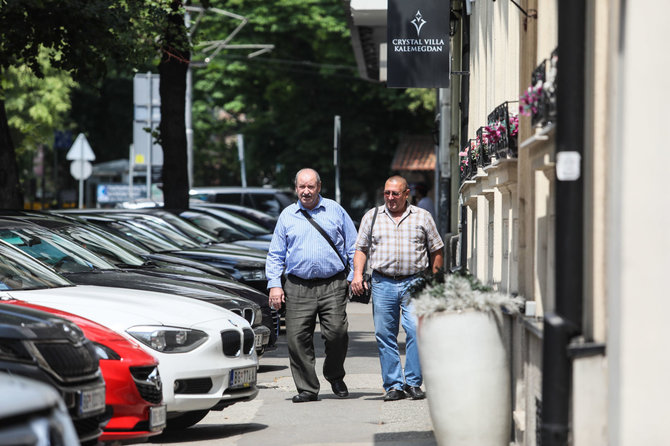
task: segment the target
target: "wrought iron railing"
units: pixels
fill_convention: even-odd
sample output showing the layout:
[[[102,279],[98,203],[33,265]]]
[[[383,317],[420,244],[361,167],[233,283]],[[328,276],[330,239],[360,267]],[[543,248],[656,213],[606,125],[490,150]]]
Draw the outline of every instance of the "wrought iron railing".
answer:
[[[493,110],[488,116],[488,124],[486,128],[488,135],[488,145],[490,154],[498,159],[515,158],[518,152],[518,116],[510,113],[509,108],[510,102],[504,102]]]
[[[558,55],[556,48],[551,54],[550,58],[542,61],[533,71],[531,77],[531,84],[525,93],[520,96],[520,113],[531,117],[531,124],[534,126],[539,126],[543,127],[555,122],[556,114],[556,94],[555,94],[558,63]]]

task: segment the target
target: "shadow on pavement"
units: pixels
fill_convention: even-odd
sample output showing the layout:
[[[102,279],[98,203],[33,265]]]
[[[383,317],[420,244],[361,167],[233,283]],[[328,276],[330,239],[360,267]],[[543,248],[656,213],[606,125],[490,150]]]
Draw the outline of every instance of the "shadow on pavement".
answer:
[[[151,436],[148,442],[158,444],[169,444],[195,441],[216,440],[221,440],[230,437],[258,431],[268,428],[268,425],[255,423],[243,424],[217,425],[200,423],[193,427],[177,432],[171,432],[152,437]]]

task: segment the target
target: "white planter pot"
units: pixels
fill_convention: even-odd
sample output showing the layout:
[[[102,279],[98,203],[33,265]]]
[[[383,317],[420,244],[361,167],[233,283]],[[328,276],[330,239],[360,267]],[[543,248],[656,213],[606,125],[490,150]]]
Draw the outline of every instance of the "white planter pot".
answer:
[[[502,333],[493,314],[475,311],[441,312],[420,319],[418,329],[418,345],[428,403],[437,443],[442,446],[505,446],[509,444],[510,432],[510,381],[509,360]]]

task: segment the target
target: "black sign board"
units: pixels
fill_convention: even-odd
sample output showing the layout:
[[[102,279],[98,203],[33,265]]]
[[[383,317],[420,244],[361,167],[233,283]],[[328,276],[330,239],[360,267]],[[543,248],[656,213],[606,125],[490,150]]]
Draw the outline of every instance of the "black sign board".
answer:
[[[424,88],[444,88],[449,86],[450,57],[449,52],[450,8],[450,0],[388,0],[387,27],[387,86],[401,88],[411,87]]]

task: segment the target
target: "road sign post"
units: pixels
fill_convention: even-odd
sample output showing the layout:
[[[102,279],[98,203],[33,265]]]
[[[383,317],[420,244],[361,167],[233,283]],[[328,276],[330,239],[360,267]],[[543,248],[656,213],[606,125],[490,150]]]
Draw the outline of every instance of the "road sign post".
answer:
[[[72,146],[66,155],[66,159],[72,162],[70,166],[70,172],[73,177],[79,181],[78,207],[83,209],[84,193],[84,189],[83,185],[85,180],[92,174],[92,166],[89,162],[95,160],[96,158],[94,153],[84,134],[80,132]]]

